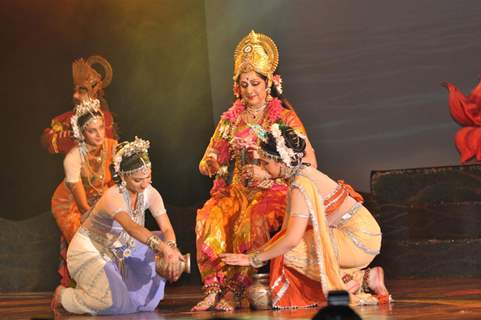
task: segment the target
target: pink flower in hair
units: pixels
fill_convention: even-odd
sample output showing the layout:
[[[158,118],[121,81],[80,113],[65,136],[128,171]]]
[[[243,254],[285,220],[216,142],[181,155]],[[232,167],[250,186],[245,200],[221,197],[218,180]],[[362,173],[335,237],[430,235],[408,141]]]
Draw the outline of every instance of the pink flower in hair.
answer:
[[[237,99],[240,98],[240,89],[238,83],[235,81],[233,85],[233,93],[234,95]]]
[[[278,74],[277,74],[272,77],[273,84],[275,85],[276,89],[280,95],[281,94],[283,93],[282,85],[282,81],[283,83],[281,76]]]

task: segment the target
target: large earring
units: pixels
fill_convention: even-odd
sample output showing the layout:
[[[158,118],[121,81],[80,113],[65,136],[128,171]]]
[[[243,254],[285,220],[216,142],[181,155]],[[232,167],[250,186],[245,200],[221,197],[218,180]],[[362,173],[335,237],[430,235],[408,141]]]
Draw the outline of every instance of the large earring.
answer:
[[[270,87],[266,89],[266,102],[271,102],[273,98],[271,95],[271,89]]]
[[[82,157],[82,158],[86,158],[88,155],[88,150],[87,145],[84,139],[83,139],[79,142],[79,151]],[[81,137],[83,138],[83,135],[81,132]]]
[[[119,187],[119,188],[122,193],[126,191],[126,185],[128,184],[126,184],[125,180],[122,179],[121,183]]]
[[[286,173],[286,169],[285,171],[286,167],[282,164],[280,166],[280,170],[279,174],[280,178],[285,178]]]

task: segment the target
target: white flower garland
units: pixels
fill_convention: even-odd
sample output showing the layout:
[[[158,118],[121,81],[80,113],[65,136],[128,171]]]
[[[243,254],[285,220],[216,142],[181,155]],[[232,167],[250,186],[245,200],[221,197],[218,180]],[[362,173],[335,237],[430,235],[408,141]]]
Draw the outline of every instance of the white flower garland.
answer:
[[[280,156],[282,161],[289,167],[292,167],[291,162],[291,160],[295,155],[294,151],[286,146],[284,138],[282,135],[280,128],[278,123],[276,123],[271,126],[271,131],[276,140],[276,149]]]
[[[274,123],[271,127],[271,131],[276,141],[276,149],[280,156],[282,162],[290,168],[298,167],[298,164],[292,165],[293,162],[297,163],[301,159],[303,158],[303,153],[297,153],[286,145],[285,140],[283,136],[278,123]]]

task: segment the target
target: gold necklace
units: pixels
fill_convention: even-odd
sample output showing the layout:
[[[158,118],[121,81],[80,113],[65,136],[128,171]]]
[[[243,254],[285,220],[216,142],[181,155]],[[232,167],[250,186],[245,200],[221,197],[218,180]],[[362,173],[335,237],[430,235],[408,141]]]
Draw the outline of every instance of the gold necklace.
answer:
[[[265,103],[260,107],[256,108],[252,107],[247,107],[246,109],[247,113],[251,115],[254,120],[258,119],[257,118],[259,113],[263,113],[265,110],[267,106],[267,104]]]
[[[86,165],[88,170],[87,179],[88,184],[97,194],[99,198],[103,194],[103,190],[102,186],[104,185],[105,173],[105,151],[106,147],[105,146],[106,142],[104,142],[101,147],[100,156],[98,157],[94,157],[94,159],[97,163],[100,162],[99,166],[95,171],[90,164],[89,154],[87,153]],[[93,180],[95,179],[100,181],[100,190],[94,185]]]
[[[263,121],[265,113],[266,108],[266,104],[261,107],[257,108],[247,108],[246,107],[245,112],[242,117],[245,123],[248,124],[258,124]]]

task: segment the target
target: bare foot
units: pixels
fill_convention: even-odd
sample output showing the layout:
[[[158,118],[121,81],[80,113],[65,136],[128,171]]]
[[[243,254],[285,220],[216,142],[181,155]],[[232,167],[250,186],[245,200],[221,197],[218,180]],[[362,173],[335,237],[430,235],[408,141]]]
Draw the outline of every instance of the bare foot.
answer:
[[[192,308],[191,309],[192,312],[201,311],[207,311],[213,308],[217,303],[218,293],[214,292],[208,294],[199,302]]]
[[[227,291],[223,298],[216,304],[215,309],[215,310],[220,311],[227,311],[225,312],[234,311],[238,306],[238,302],[236,298],[234,293],[231,291]]]
[[[65,289],[65,287],[61,285],[57,286],[53,294],[51,302],[51,310],[55,312],[57,310],[60,308],[61,308],[60,297],[61,290]]]
[[[345,284],[346,288],[349,293],[354,294],[359,291],[360,287],[361,288],[360,284],[356,281],[355,280],[351,280],[346,283]]]
[[[388,303],[389,301],[389,293],[386,287],[385,288],[384,277],[384,272],[382,268],[383,267],[375,267],[370,269],[368,279],[368,285],[370,289],[374,292],[377,297],[379,301],[379,303]]]

